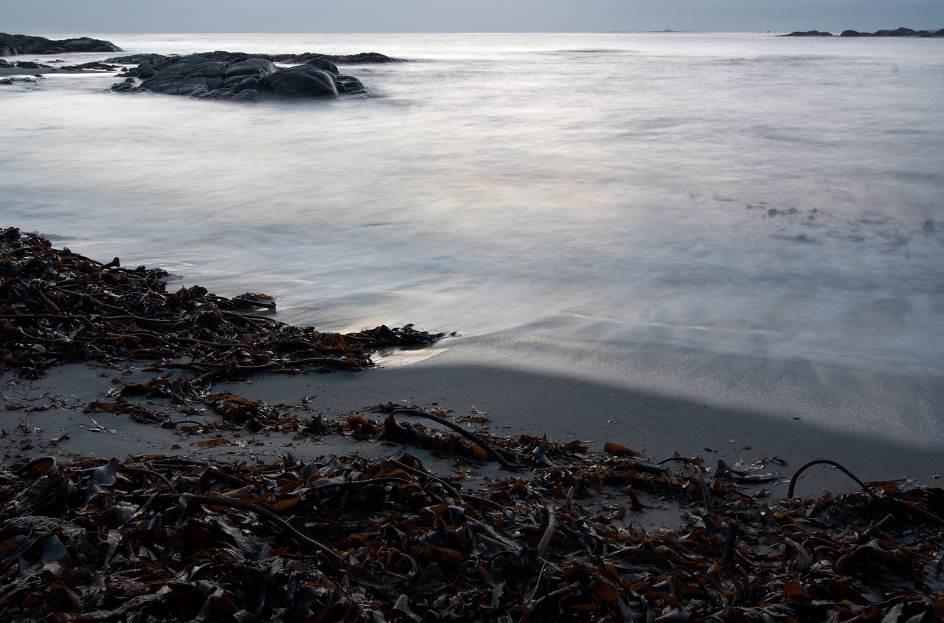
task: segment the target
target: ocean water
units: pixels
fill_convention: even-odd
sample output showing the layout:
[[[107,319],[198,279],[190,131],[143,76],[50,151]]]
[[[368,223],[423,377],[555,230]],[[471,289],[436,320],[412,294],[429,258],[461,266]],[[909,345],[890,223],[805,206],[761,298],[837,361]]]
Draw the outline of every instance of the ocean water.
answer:
[[[277,297],[283,317],[329,329],[354,329],[383,322],[459,332],[464,340],[493,336],[557,348],[562,368],[581,369],[581,358],[567,353],[646,346],[778,361],[803,361],[934,380],[944,372],[944,40],[788,39],[766,34],[102,35],[130,52],[246,51],[347,53],[375,50],[413,62],[341,68],[366,82],[372,97],[334,101],[221,103],[150,94],[112,95],[109,75],[50,76],[35,88],[3,87],[0,91],[0,213],[3,223],[41,232],[82,253],[171,268],[175,284],[206,284],[223,295],[262,290]],[[931,398],[918,407],[929,418],[940,417],[941,405]],[[679,379],[712,372],[677,365]],[[755,380],[745,392],[763,398]],[[78,62],[108,55],[73,55]]]

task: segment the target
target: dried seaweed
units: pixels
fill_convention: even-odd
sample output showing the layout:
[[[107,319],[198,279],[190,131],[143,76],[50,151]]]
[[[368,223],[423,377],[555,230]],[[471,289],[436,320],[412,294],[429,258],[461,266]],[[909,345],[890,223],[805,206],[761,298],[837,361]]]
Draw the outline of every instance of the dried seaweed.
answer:
[[[512,477],[489,480],[477,490],[463,490],[464,482],[432,473],[411,453],[379,461],[346,456],[306,463],[287,457],[274,464],[215,466],[177,457],[143,456],[117,461],[85,460],[61,466],[48,457],[0,474],[0,570],[0,618],[8,620],[103,621],[611,621],[937,621],[944,613],[940,576],[942,526],[910,512],[900,501],[933,515],[944,511],[944,493],[939,488],[887,491],[877,487],[824,500],[785,498],[770,507],[713,478],[714,509],[708,510],[689,494],[698,478],[678,472],[636,471],[634,459],[604,454],[580,456],[562,445],[551,444],[561,467],[535,467]],[[648,533],[634,521],[625,484],[657,490],[686,507],[682,526]],[[523,464],[532,440],[505,441],[504,451]]]

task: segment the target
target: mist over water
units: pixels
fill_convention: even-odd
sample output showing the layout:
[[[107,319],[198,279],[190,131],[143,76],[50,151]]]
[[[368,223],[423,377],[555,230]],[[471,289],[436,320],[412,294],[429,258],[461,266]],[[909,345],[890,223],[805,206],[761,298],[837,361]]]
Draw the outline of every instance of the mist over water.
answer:
[[[103,35],[129,52],[261,51],[347,53],[373,50],[416,62],[341,68],[367,83],[373,97],[329,102],[218,103],[159,95],[109,93],[110,76],[50,76],[34,90],[5,87],[0,92],[0,208],[5,223],[55,236],[57,243],[97,257],[169,267],[182,285],[204,284],[225,295],[253,289],[277,296],[283,317],[329,329],[358,328],[383,322],[480,335],[504,332],[568,342],[653,344],[775,359],[801,359],[931,375],[944,371],[944,153],[944,43],[940,40],[810,40],[758,35],[660,34],[526,35],[131,35]],[[79,61],[108,55],[75,55]]]

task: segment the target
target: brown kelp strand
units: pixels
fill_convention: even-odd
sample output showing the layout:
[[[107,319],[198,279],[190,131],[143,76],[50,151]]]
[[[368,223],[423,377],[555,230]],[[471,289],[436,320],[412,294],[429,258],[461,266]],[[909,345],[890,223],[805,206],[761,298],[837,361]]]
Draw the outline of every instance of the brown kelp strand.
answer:
[[[932,518],[944,514],[944,493],[939,489],[900,490],[888,483],[866,483],[867,492],[764,503],[717,473],[708,477],[710,511],[702,499],[700,477],[712,472],[697,457],[671,463],[679,468],[657,468],[624,454],[589,455],[579,444],[557,445],[535,437],[504,441],[504,452],[522,466],[520,473],[474,482],[433,473],[410,452],[386,460],[342,456],[303,462],[287,456],[275,463],[219,466],[174,456],[141,456],[118,460],[87,459],[59,466],[54,458],[40,458],[0,473],[0,620],[105,621],[539,621],[874,621],[878,622],[937,621],[944,615],[940,544],[944,527]],[[679,503],[683,519],[676,528],[648,531],[639,524],[655,500]],[[538,449],[553,466],[534,458]]]
[[[197,386],[260,372],[288,372],[303,369],[356,370],[372,365],[370,354],[378,349],[419,347],[434,343],[444,335],[415,330],[410,324],[401,328],[381,327],[345,335],[285,324],[261,313],[275,308],[274,300],[264,294],[248,293],[231,298],[216,296],[198,285],[168,293],[164,270],[121,267],[118,258],[104,264],[64,249],[56,249],[43,237],[10,228],[0,231],[0,373],[9,369],[34,378],[54,364],[79,361],[94,361],[109,364],[132,358],[192,372]]]

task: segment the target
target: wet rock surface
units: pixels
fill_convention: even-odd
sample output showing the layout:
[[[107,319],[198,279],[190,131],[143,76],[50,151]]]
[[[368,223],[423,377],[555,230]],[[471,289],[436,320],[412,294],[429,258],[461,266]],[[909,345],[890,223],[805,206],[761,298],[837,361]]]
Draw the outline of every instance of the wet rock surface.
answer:
[[[151,54],[125,56],[108,59],[107,63],[138,64],[123,74],[126,80],[111,87],[118,92],[147,91],[212,99],[257,100],[270,96],[290,98],[336,98],[342,95],[366,94],[367,90],[356,77],[341,74],[336,63],[370,63],[393,62],[397,60],[377,53],[337,56],[314,54],[286,55],[248,54],[224,52],[212,52],[183,56],[166,56]],[[294,67],[280,67],[275,63],[293,63]],[[128,78],[141,80],[140,84],[136,82],[128,82]]]

